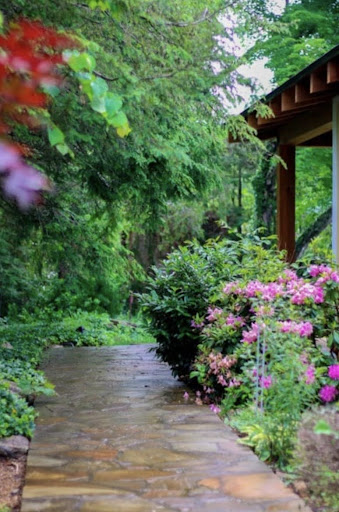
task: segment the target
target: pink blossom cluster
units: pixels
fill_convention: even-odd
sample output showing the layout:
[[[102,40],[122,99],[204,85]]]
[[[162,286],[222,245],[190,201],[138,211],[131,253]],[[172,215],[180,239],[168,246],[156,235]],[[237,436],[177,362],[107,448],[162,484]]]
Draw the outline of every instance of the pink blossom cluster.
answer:
[[[204,327],[205,323],[204,322],[198,323],[196,323],[193,319],[191,322],[191,327],[196,329],[200,329]]]
[[[223,356],[222,352],[217,353],[211,352],[208,357],[208,362],[209,366],[208,375],[215,375],[217,379],[218,384],[224,387],[228,387],[239,386],[240,382],[233,378],[230,369],[237,362],[236,358],[228,356]],[[204,390],[207,395],[215,391],[209,388],[204,388]]]
[[[208,307],[207,314],[208,312],[208,316],[206,318],[207,321],[212,322],[216,320],[218,316],[220,316],[223,312],[224,311],[220,308],[216,307],[214,308]]]
[[[282,274],[278,279],[277,282],[280,284],[288,283],[288,282],[297,280],[298,278],[296,272],[290,269],[285,269]]]
[[[325,283],[330,280],[331,280],[338,283],[339,281],[339,273],[335,271],[330,267],[326,265],[322,264],[320,265],[311,265],[309,269],[309,272],[312,277],[316,277],[320,276],[317,281],[316,284],[321,285]]]
[[[226,295],[231,293],[249,298],[260,298],[265,301],[271,302],[278,297],[290,297],[292,303],[298,305],[304,304],[307,299],[312,299],[317,304],[324,302],[324,291],[322,286],[327,280],[331,279],[335,281],[339,280],[339,274],[331,270],[330,274],[322,275],[315,284],[309,283],[302,278],[298,278],[295,272],[287,269],[279,279],[275,282],[271,282],[266,284],[256,280],[249,282],[245,288],[241,288],[238,281],[227,283],[223,290]],[[330,268],[323,266],[323,268]]]
[[[339,364],[333,364],[335,365],[330,365],[328,369],[328,376],[333,380],[339,380]]]
[[[306,299],[313,299],[314,303],[318,304],[324,302],[324,291],[320,285],[315,285],[306,282],[302,279],[298,279],[287,283],[286,290],[287,294],[291,296],[291,300],[292,304],[300,305],[305,303]]]
[[[210,410],[216,414],[217,414],[221,411],[220,406],[219,408],[216,404],[212,404],[208,407],[210,407]]]
[[[323,402],[333,402],[336,397],[338,393],[338,392],[335,386],[329,385],[324,385],[320,390],[319,395],[320,397]]]
[[[242,294],[243,290],[242,289],[239,285],[239,281],[236,281],[232,282],[226,283],[225,287],[223,288],[223,292],[227,295],[232,293],[238,295]]]
[[[260,377],[259,382],[260,382],[260,386],[267,389],[271,387],[273,382],[273,379],[271,375],[266,375],[268,376],[264,376]]]
[[[315,381],[315,368],[313,364],[309,365],[308,365],[306,370],[305,373],[306,384],[308,384],[309,385],[314,383]]]
[[[253,281],[250,281],[247,285],[244,291],[245,295],[249,298],[256,297],[260,296],[263,300],[268,301],[272,301],[278,296],[282,296],[284,292],[283,286],[279,283],[273,282],[266,284],[262,283],[257,280]]]
[[[243,331],[242,333],[242,337],[241,342],[248,343],[252,343],[256,341],[257,341],[259,335],[261,330],[260,326],[256,323],[252,323],[251,325],[251,329],[248,331]]]
[[[51,189],[47,178],[34,168],[27,165],[21,157],[19,153],[14,146],[6,143],[0,142],[0,177],[2,174],[2,185],[4,192],[8,197],[16,200],[20,208],[26,209],[30,206],[39,202],[41,191]]]
[[[281,332],[286,333],[294,333],[299,335],[302,337],[307,337],[311,335],[313,331],[313,327],[311,323],[309,322],[302,322],[298,323],[293,321],[284,321],[278,323]]]
[[[240,327],[244,325],[245,324],[245,320],[240,316],[234,316],[231,312],[226,319],[226,325],[236,327]]]
[[[210,372],[212,374],[217,375],[221,372],[220,371],[225,370],[227,371],[226,376],[226,377],[230,378],[231,374],[228,370],[236,363],[236,359],[232,357],[227,356],[223,356],[220,352],[218,353],[211,352],[208,357]]]
[[[259,376],[259,383],[261,387],[266,388],[270,388],[273,382],[273,378],[272,375],[268,375],[266,376]],[[258,370],[255,366],[252,371],[252,376],[254,377],[258,377]]]

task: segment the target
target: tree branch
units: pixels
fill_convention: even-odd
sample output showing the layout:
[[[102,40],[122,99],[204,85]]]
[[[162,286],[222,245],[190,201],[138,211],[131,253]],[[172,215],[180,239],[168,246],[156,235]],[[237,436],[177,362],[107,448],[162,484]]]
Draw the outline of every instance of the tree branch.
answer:
[[[109,77],[99,72],[94,70],[93,73],[94,75],[103,79],[107,81],[111,82],[119,80],[119,78],[117,77]]]

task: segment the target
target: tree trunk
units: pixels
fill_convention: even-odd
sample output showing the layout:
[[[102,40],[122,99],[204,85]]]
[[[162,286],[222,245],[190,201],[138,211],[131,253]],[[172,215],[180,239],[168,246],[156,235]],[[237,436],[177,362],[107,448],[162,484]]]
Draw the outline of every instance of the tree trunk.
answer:
[[[296,254],[296,259],[300,258],[304,253],[306,249],[312,240],[317,236],[331,223],[332,215],[332,207],[330,207],[318,217],[316,219],[313,224],[306,229],[297,239],[295,252]]]

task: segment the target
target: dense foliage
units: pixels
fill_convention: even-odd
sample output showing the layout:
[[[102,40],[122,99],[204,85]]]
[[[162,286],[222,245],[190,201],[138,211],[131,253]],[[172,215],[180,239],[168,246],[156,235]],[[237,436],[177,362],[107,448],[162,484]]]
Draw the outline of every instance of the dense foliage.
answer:
[[[143,296],[144,307],[151,319],[151,330],[158,342],[157,354],[171,365],[175,374],[187,376],[189,369],[192,385],[201,384],[195,402],[209,404],[213,410],[230,416],[230,423],[245,435],[242,442],[252,447],[262,459],[277,463],[281,467],[287,467],[293,457],[298,427],[303,411],[315,404],[334,402],[338,394],[339,367],[336,356],[338,349],[339,274],[328,265],[299,262],[294,269],[287,267],[282,255],[270,246],[270,240],[255,238],[217,242],[208,247],[192,245],[172,253],[150,281],[151,292]],[[190,282],[198,282],[200,286],[189,286]],[[215,254],[221,259],[214,262]]]

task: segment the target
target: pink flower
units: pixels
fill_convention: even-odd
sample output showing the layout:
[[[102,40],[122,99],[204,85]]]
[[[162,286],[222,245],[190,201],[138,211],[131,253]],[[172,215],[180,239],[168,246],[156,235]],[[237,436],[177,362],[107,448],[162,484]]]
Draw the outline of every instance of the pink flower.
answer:
[[[217,378],[218,383],[222,386],[225,387],[227,386],[227,383],[223,375],[219,374]]]
[[[244,325],[244,319],[240,316],[235,316],[231,313],[232,314],[229,314],[226,320],[226,325],[237,327]]]
[[[322,387],[319,393],[319,395],[322,401],[327,402],[331,402],[335,399],[338,392],[335,386],[328,385],[324,385],[326,386]]]
[[[272,377],[273,376],[269,375],[268,376],[260,378],[260,383],[263,388],[270,388],[272,384]]]
[[[298,334],[302,337],[306,337],[311,335],[313,331],[313,327],[311,323],[309,322],[302,322],[298,323],[293,321],[284,321],[277,324],[280,326],[280,331],[284,333],[293,333]]]
[[[311,323],[309,322],[301,322],[298,327],[298,331],[300,336],[302,337],[306,337],[310,336],[313,332],[313,327]]]
[[[217,308],[213,308],[209,307],[207,313],[208,311],[208,316],[206,317],[207,321],[212,322],[216,320],[217,316],[220,316],[223,312],[222,308],[215,307]]]
[[[339,364],[336,364],[329,366],[328,371],[328,375],[331,379],[335,380],[339,380]]]
[[[250,298],[253,297],[255,297],[261,294],[263,290],[264,285],[259,281],[255,280],[256,281],[250,281],[247,285],[245,289],[246,296]]]
[[[196,329],[200,329],[205,326],[204,322],[198,323],[196,323],[193,319],[191,322],[191,327]]]
[[[38,203],[42,190],[49,190],[50,186],[47,178],[35,169],[27,165],[22,159],[15,149],[8,144],[0,143],[0,174],[3,174],[2,184],[4,192],[7,196],[16,200],[20,208],[26,209],[33,204]]]
[[[293,271],[289,269],[286,269],[283,273],[281,277],[278,278],[278,283],[281,284],[286,283],[290,281],[296,280],[298,279],[297,274]]]
[[[210,406],[210,410],[216,414],[217,414],[222,410],[219,407],[214,404],[211,404]]]
[[[291,297],[291,303],[299,305],[304,304],[307,299],[312,299],[316,303],[322,303],[324,300],[324,292],[321,286],[309,283],[302,279],[297,279],[299,280],[291,281],[286,285],[287,292]]]
[[[315,379],[315,369],[314,365],[309,365],[305,373],[306,380],[306,384],[308,384],[309,385],[314,383]]]
[[[229,387],[239,387],[241,384],[241,382],[234,378],[232,379],[231,379],[229,383]]]
[[[7,144],[1,143],[0,144],[0,173],[2,173],[8,169],[16,167],[21,161],[19,154],[13,147]]]
[[[320,265],[311,265],[309,269],[309,272],[312,277],[316,277],[320,274],[327,274],[332,272],[332,270],[329,266],[322,264]]]
[[[242,334],[243,336],[241,341],[244,342],[248,343],[252,343],[256,341],[258,337],[260,332],[260,328],[258,324],[256,323],[252,323],[250,331],[243,331]]]
[[[189,395],[187,391],[185,391],[185,393],[183,395],[184,400],[186,400],[186,402],[189,398]]]
[[[239,286],[239,282],[237,281],[233,281],[235,282],[226,283],[225,288],[224,286],[223,291],[225,294],[229,294],[233,293],[238,295],[243,293],[243,291]]]

